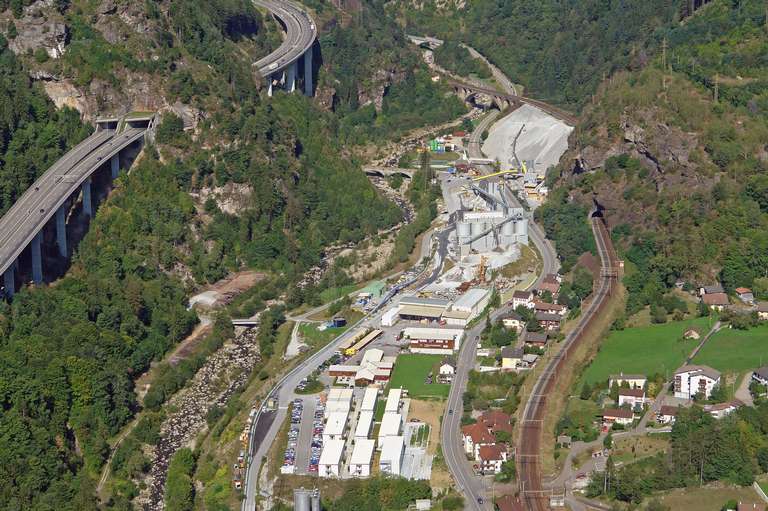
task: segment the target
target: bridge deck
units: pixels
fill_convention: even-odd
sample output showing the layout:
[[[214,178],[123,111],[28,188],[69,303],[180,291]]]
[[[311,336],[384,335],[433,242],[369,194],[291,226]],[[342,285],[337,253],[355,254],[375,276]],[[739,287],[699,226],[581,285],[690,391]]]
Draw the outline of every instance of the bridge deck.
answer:
[[[286,37],[280,46],[273,52],[257,61],[254,65],[258,70],[260,75],[264,77],[276,72],[283,70],[303,55],[313,44],[317,34],[317,30],[314,22],[306,12],[299,6],[288,1],[262,0],[253,0],[254,4],[269,11],[281,20],[286,27]]]
[[[14,262],[26,247],[70,196],[74,194],[86,179],[110,158],[129,145],[144,136],[147,128],[129,128],[117,136],[114,130],[97,131],[63,156],[36,181],[16,202],[0,220],[0,274],[4,273]]]

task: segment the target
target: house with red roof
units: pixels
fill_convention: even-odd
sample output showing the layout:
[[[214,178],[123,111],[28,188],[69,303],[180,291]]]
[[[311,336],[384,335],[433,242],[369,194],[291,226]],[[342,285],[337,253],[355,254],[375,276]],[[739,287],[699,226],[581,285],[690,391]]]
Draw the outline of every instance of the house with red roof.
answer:
[[[506,461],[508,456],[507,449],[505,444],[498,443],[493,445],[485,446],[480,446],[478,460],[480,463],[480,470],[482,474],[498,474],[501,470],[502,464]]]
[[[493,445],[497,442],[494,436],[482,422],[476,422],[478,423],[462,426],[462,438],[464,445],[464,450],[466,454],[477,460],[479,459],[479,451],[482,446],[488,446]]]

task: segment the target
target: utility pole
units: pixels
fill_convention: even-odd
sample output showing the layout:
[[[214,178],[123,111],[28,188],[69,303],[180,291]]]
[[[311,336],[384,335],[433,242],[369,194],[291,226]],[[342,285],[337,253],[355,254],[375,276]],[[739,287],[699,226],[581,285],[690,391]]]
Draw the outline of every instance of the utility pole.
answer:
[[[666,37],[664,37],[662,43],[662,70],[666,70],[666,59],[667,41]]]
[[[719,73],[715,75],[714,86],[714,103],[718,103],[719,87]]]

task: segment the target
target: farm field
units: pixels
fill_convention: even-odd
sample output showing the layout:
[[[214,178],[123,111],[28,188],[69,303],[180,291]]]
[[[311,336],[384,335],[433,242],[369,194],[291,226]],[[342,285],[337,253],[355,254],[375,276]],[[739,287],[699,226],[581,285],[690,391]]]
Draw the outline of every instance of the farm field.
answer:
[[[612,331],[600,347],[600,351],[585,371],[578,387],[585,382],[592,384],[607,380],[609,375],[621,372],[627,373],[651,375],[657,373],[672,372],[682,364],[699,341],[695,340],[681,340],[683,332],[690,326],[696,326],[704,333],[708,332],[713,318],[697,318],[695,319],[641,327],[627,328],[621,331]]]
[[[722,372],[741,372],[757,368],[762,363],[768,362],[768,325],[761,325],[749,330],[724,329],[714,335],[704,346],[694,359],[694,363],[708,365]],[[760,357],[763,353],[762,362]]]
[[[429,384],[425,383],[426,378],[444,357],[440,355],[409,354],[398,356],[391,379],[389,384],[389,388],[397,388],[401,387],[408,389],[409,397],[414,398],[436,397],[443,398],[447,397],[450,385],[446,384],[433,383]]]
[[[715,482],[716,485],[699,488],[691,488],[679,489],[655,494],[663,504],[674,510],[720,511],[725,503],[732,499],[738,502],[750,503],[760,503],[760,499],[754,489],[750,487],[726,486]]]

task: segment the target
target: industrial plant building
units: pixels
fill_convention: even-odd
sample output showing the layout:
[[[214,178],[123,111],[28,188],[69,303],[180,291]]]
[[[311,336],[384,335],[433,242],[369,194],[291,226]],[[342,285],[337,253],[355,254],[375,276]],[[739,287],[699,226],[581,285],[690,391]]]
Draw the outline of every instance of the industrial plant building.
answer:
[[[510,208],[503,197],[499,183],[490,181],[486,181],[477,185],[473,184],[471,188],[476,195],[483,200],[483,204],[475,206],[471,209],[462,210],[455,212],[456,230],[456,253],[461,257],[474,253],[510,250],[516,243],[528,245],[528,221],[522,208]]]

